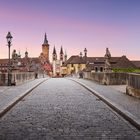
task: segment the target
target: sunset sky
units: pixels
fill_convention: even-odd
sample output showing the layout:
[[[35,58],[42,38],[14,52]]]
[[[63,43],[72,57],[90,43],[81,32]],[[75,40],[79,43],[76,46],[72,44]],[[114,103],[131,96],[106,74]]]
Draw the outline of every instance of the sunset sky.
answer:
[[[126,55],[130,59],[136,60],[140,60],[140,0],[0,0],[0,58],[8,58],[8,50],[6,38],[7,32],[10,31],[13,37],[11,51],[14,49],[21,52],[22,58],[27,47],[30,57],[35,57],[40,55],[45,32],[47,33],[47,37],[50,45],[50,54],[52,54],[52,50],[55,44],[57,53],[59,53],[61,45],[63,46],[63,49],[67,51],[68,57],[72,55],[78,55],[86,47],[88,51],[88,56],[104,56],[106,46],[110,49],[112,56],[119,56]]]

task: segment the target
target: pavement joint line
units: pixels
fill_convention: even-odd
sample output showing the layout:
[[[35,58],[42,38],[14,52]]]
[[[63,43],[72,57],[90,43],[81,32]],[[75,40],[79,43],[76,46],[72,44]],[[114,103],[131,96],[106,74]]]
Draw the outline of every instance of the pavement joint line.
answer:
[[[32,87],[21,94],[17,97],[12,100],[14,101],[9,102],[6,106],[1,109],[0,110],[0,118],[1,118],[13,107],[26,96],[33,90],[46,81],[50,79],[51,78],[48,78],[44,80],[36,84],[34,84],[36,85]]]
[[[136,117],[126,110],[125,110],[120,106],[119,105],[114,103],[110,100],[104,96],[102,95],[100,95],[100,93],[91,88],[85,84],[81,82],[80,82],[77,80],[71,78],[67,78],[79,84],[95,95],[97,97],[100,99],[115,111],[120,115],[126,120],[128,121],[139,130],[140,130],[140,119],[136,118]]]
[[[2,93],[11,88],[9,86],[8,88],[1,90],[0,93]]]

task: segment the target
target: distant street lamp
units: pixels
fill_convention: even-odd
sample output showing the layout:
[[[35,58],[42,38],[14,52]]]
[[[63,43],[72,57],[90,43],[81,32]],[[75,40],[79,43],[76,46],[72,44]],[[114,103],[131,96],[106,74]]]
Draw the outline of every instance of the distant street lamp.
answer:
[[[11,43],[13,37],[12,37],[10,32],[9,31],[6,37],[8,45],[9,54],[9,58],[8,71],[8,86],[12,85],[11,84],[11,77],[12,79],[11,74],[11,67],[10,54],[10,48],[12,44]]]

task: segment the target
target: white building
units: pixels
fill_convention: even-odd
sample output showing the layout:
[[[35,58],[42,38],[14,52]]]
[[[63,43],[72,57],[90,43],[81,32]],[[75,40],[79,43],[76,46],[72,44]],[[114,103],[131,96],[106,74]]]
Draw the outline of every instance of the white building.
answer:
[[[53,50],[52,57],[52,61],[53,73],[53,77],[61,77],[62,75],[62,66],[65,60],[66,62],[67,59],[67,55],[65,54],[64,56],[62,45],[61,47],[59,56],[60,56],[59,60],[57,57],[57,53],[56,52],[55,45]]]

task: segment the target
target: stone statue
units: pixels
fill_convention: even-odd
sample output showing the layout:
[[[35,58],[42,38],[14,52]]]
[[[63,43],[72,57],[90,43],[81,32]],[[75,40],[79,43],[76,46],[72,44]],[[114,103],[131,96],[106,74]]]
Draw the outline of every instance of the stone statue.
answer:
[[[17,52],[16,54],[16,50],[13,50],[12,57],[12,59],[16,60],[18,57]]]
[[[16,50],[13,50],[12,54],[12,58],[11,63],[12,68],[16,68],[18,60],[17,62],[17,55]]]
[[[105,72],[111,72],[111,67],[110,60],[111,56],[110,52],[108,48],[106,48],[105,61]]]

